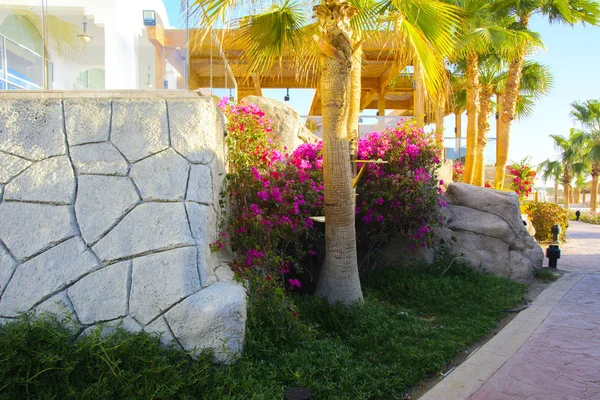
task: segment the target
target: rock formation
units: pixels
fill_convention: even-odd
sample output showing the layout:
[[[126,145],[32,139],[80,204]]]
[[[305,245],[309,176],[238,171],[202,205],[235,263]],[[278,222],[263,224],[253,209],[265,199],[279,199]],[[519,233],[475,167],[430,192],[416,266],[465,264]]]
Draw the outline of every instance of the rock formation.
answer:
[[[527,231],[521,218],[518,199],[515,193],[504,192],[460,183],[451,183],[445,194],[447,198],[447,226],[438,230],[438,236],[454,255],[460,256],[478,269],[523,282],[530,282],[533,278],[533,268],[542,266],[544,254],[540,246]]]

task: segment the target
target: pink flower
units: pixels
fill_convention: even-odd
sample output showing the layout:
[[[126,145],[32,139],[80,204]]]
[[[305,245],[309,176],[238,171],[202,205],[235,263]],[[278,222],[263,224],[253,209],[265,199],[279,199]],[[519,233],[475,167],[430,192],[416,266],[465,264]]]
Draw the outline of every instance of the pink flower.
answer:
[[[299,280],[295,279],[288,279],[288,283],[289,283],[291,289],[293,290],[295,287],[300,288],[301,286],[301,284]]]
[[[383,198],[379,198],[376,200],[376,204],[379,205],[383,205],[385,201],[384,200]]]
[[[311,249],[309,252],[311,256],[313,256],[317,254],[315,250]]]

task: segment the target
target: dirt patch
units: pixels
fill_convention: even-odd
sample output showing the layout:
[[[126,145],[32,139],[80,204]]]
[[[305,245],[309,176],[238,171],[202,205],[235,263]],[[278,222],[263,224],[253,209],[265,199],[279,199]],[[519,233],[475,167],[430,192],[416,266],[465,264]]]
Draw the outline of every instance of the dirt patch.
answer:
[[[461,352],[455,355],[450,363],[448,363],[443,371],[439,371],[435,376],[431,376],[420,383],[409,392],[410,395],[409,399],[418,399],[437,384],[442,379],[456,368],[472,354],[490,340],[497,334],[513,319],[518,315],[518,312],[507,312],[505,317],[500,320],[490,334],[476,342]],[[546,281],[539,279],[535,279],[528,287],[524,297],[530,303],[534,302],[538,295],[555,282]],[[553,271],[562,278],[566,271],[559,270]],[[522,307],[517,307],[517,309],[527,306],[525,301]]]

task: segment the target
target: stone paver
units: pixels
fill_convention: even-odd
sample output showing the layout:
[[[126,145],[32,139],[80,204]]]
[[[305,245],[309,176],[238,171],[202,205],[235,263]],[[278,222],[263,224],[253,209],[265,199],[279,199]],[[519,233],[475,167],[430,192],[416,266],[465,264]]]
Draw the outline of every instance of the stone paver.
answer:
[[[600,304],[600,226],[572,222],[567,235],[567,243],[561,246],[562,256],[557,266],[567,273],[537,297],[530,307],[522,312],[499,333],[432,389],[423,396],[421,400],[448,399],[459,400],[463,399],[476,400],[541,399],[569,400],[600,399]]]

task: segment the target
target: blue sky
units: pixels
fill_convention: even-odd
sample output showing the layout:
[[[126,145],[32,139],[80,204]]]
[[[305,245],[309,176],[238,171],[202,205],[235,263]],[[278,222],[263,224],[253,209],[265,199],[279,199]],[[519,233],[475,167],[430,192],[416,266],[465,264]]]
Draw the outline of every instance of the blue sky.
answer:
[[[535,106],[534,114],[526,120],[514,121],[511,133],[510,160],[518,161],[529,156],[535,164],[557,154],[549,137],[550,134],[568,135],[569,129],[575,125],[569,116],[571,102],[600,98],[600,27],[551,25],[540,17],[532,18],[531,29],[540,33],[547,49],[538,51],[532,58],[549,66],[554,78],[553,89],[548,96],[539,100]],[[311,90],[290,90],[292,100],[290,104],[301,114],[307,113],[312,94]],[[180,19],[177,15],[179,0],[165,0],[169,14],[171,25],[176,25]],[[445,136],[454,136],[454,118],[451,114],[445,120]],[[265,90],[263,94],[283,101],[285,90]],[[491,141],[486,152],[490,157],[495,151],[495,142]],[[491,119],[492,135],[495,131],[495,122]],[[466,117],[463,115],[463,127],[466,127]]]

